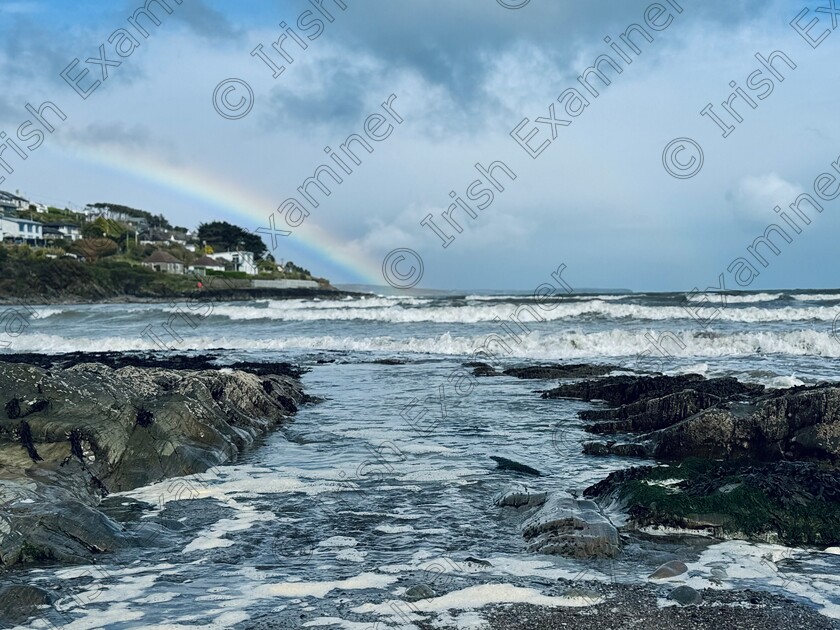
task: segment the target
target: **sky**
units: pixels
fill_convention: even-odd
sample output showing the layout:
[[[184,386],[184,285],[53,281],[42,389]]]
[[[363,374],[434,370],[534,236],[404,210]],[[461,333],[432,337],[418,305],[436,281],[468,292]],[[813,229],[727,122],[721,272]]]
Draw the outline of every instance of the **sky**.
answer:
[[[0,1],[0,131],[15,139],[21,124],[33,118],[25,106],[53,102],[67,118],[51,117],[54,129],[23,159],[7,146],[1,155],[13,170],[0,187],[50,205],[78,207],[97,202],[113,202],[164,214],[175,224],[189,227],[221,219],[264,234],[277,260],[291,260],[336,283],[383,283],[383,260],[396,264],[397,276],[408,275],[414,253],[423,261],[418,288],[528,290],[548,281],[561,264],[570,286],[675,291],[721,287],[758,289],[837,287],[840,198],[824,202],[821,214],[809,208],[789,244],[776,236],[780,254],[765,251],[766,268],[749,257],[756,271],[744,287],[727,268],[778,218],[774,206],[786,208],[802,193],[814,194],[814,180],[840,159],[839,18],[829,10],[831,0],[673,0],[677,5],[629,0],[399,0],[322,1],[331,22],[308,0],[167,0],[172,14],[155,7],[161,25],[144,22],[147,38],[127,21],[146,0]],[[297,188],[324,163],[338,169],[324,148],[337,149],[353,133],[368,139],[372,154],[357,147],[360,161],[338,184],[328,179],[330,196],[307,189],[318,203],[302,221],[290,219],[288,200],[304,201]],[[515,181],[495,170],[500,187],[483,210],[465,196],[480,164],[485,167],[499,160],[516,175]],[[609,86],[590,80],[599,96],[587,92],[577,78],[605,53],[618,61],[621,74],[606,68]],[[640,55],[623,45],[628,64],[611,47],[632,24],[642,25],[654,41],[633,37]],[[777,58],[771,92],[757,82],[772,75],[755,56],[782,51],[797,66],[793,70]],[[573,86],[590,103],[575,118],[564,113],[571,99],[557,100]],[[475,219],[460,208],[451,213],[461,232],[441,217],[453,201],[450,190],[471,206]],[[283,22],[307,45],[304,50],[289,34],[281,47],[294,61],[286,62],[272,46],[283,32]],[[702,110],[709,104],[735,128],[728,136]],[[732,106],[743,122],[735,122],[722,106],[736,88],[753,101],[737,97]],[[551,141],[535,158],[510,134],[516,127],[533,149]],[[422,221],[429,215],[452,241],[447,245]],[[381,141],[365,136],[366,120],[380,123]],[[281,74],[251,54],[260,44]],[[702,169],[691,168],[693,145],[703,149]],[[70,83],[85,69],[76,87],[83,92],[100,82],[84,99]],[[271,225],[290,234],[270,237]],[[413,251],[401,260],[393,251]],[[394,117],[382,107],[389,98]]]

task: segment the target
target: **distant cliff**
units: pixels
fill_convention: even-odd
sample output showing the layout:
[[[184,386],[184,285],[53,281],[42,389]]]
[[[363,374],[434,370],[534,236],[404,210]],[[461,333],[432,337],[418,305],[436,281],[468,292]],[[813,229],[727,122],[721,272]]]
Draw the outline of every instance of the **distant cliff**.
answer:
[[[91,264],[68,258],[23,258],[7,256],[0,247],[0,303],[26,303],[33,304],[114,301],[138,301],[183,298],[212,294],[214,298],[228,300],[295,297],[344,294],[328,284],[323,284],[317,289],[290,288],[286,289],[269,288],[261,289],[251,287],[251,281],[218,277],[204,278],[189,274],[179,275],[156,272],[124,262],[104,260]],[[198,288],[199,280],[203,286]]]

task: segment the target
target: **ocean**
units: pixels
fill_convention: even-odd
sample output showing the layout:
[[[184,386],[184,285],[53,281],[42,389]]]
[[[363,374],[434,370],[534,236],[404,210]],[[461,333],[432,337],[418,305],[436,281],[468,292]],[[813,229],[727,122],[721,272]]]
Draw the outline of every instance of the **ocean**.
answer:
[[[587,604],[548,593],[558,578],[642,583],[658,565],[657,551],[681,552],[690,570],[681,582],[697,588],[751,588],[786,594],[832,618],[840,618],[840,549],[812,550],[736,540],[703,539],[682,547],[668,540],[609,563],[529,553],[519,530],[523,516],[494,506],[494,496],[514,489],[578,493],[617,469],[650,462],[630,458],[584,456],[580,444],[590,438],[576,414],[590,405],[579,401],[541,399],[538,393],[556,383],[507,377],[475,378],[465,362],[482,360],[500,367],[555,362],[609,364],[616,368],[729,376],[775,388],[837,380],[840,350],[834,323],[840,313],[840,292],[771,291],[687,298],[684,294],[595,294],[555,297],[538,310],[529,296],[488,294],[343,297],[335,300],[273,300],[215,303],[198,310],[179,303],[41,306],[5,352],[133,351],[214,352],[220,360],[290,360],[309,370],[302,378],[307,393],[324,400],[301,408],[294,420],[263,440],[237,462],[195,475],[107,497],[103,508],[124,518],[166,523],[171,533],[147,548],[118,551],[93,566],[19,569],[16,580],[45,585],[63,584],[76,594],[58,603],[70,628],[138,628],[251,627],[272,619],[273,627],[335,627],[356,630],[408,627],[424,619],[441,627],[480,628],[483,604],[529,601],[548,606]],[[496,468],[492,455],[501,455],[539,469],[544,476],[524,478]],[[407,588],[422,583],[449,595],[408,605],[401,599]],[[725,567],[723,581],[709,571]]]

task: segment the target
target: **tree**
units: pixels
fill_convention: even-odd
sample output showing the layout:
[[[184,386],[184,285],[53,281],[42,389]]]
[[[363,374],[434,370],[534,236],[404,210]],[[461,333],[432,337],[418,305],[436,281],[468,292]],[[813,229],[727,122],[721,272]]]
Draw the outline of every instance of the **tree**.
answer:
[[[261,238],[237,226],[221,221],[200,224],[197,231],[197,240],[205,242],[216,251],[243,250],[253,252],[256,259],[261,260],[268,251]]]

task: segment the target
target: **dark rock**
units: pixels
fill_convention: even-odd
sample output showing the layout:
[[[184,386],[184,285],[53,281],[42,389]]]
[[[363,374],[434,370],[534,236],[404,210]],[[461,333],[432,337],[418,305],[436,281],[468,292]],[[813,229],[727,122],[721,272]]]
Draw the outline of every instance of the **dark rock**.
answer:
[[[668,596],[669,599],[676,601],[683,606],[692,605],[698,605],[702,603],[702,595],[694,589],[686,585],[682,585],[674,589]]]
[[[590,378],[605,375],[621,368],[615,366],[582,364],[553,364],[551,365],[520,367],[505,369],[503,374],[522,379],[561,379]]]
[[[593,433],[605,433],[628,432],[639,433],[661,429],[672,425],[700,411],[713,406],[723,401],[722,397],[689,389],[659,397],[647,399],[622,406],[616,409],[583,411],[578,415],[585,420],[610,419],[610,422],[601,422],[590,426],[587,430]]]
[[[688,571],[688,567],[682,562],[678,560],[672,560],[662,565],[648,577],[651,579],[668,579],[685,573]]]
[[[464,559],[464,563],[469,563],[484,567],[492,567],[493,565],[488,561],[470,556]]]
[[[409,587],[403,595],[403,600],[410,602],[415,602],[426,599],[430,599],[436,597],[436,593],[432,588],[425,584],[420,584]]]
[[[36,615],[41,607],[51,605],[55,598],[50,592],[35,586],[10,584],[0,587],[0,624],[4,627],[11,627],[24,624],[30,617]]]
[[[586,400],[603,400],[614,405],[625,405],[654,398],[661,397],[688,389],[728,399],[741,394],[755,394],[762,391],[763,387],[759,385],[744,384],[731,377],[707,379],[700,375],[691,374],[675,376],[630,376],[626,375],[610,377],[597,380],[562,385],[542,394],[542,398],[574,398]]]
[[[488,364],[479,362],[473,362],[469,363],[465,363],[464,366],[473,368],[473,375],[477,377],[484,377],[499,376],[500,374],[494,367]]]
[[[651,448],[643,444],[606,442],[608,443],[596,442],[588,442],[583,444],[583,453],[594,456],[604,456],[613,455],[629,457],[648,457],[651,453]]]
[[[8,419],[16,419],[20,417],[21,413],[21,409],[19,401],[17,398],[13,398],[5,404],[5,411]]]
[[[768,460],[789,459],[817,459],[840,463],[840,386],[828,384],[767,392],[760,386],[740,383],[732,378],[705,379],[698,375],[646,377],[620,376],[564,385],[543,394],[546,398],[571,397],[593,400],[600,399],[619,406],[612,409],[596,409],[580,412],[581,419],[597,421],[586,430],[596,434],[639,433],[645,450],[660,460],[679,460],[689,457]],[[586,452],[597,455],[621,454],[622,446],[596,444],[587,445]],[[642,453],[642,449],[627,447],[625,453],[636,457]]]
[[[164,359],[151,361],[156,367],[127,366],[115,368],[96,363],[73,363],[73,358],[54,359],[69,367],[43,368],[6,360],[0,362],[0,390],[18,392],[18,400],[36,400],[23,411],[27,418],[16,427],[4,420],[0,425],[0,506],[0,566],[37,561],[90,562],[92,556],[128,545],[132,539],[112,520],[93,507],[110,492],[129,490],[170,477],[198,473],[233,459],[259,436],[289,417],[305,399],[298,381],[287,375],[266,373],[264,367],[254,371],[208,369],[176,369],[157,367]],[[197,364],[185,357],[182,363],[192,368]],[[111,356],[113,364],[122,361]]]
[[[497,456],[490,456],[490,458],[496,462],[500,470],[508,470],[534,476],[542,476],[542,474],[537,470],[531,467],[503,457]]]
[[[137,410],[136,421],[136,425],[146,429],[154,423],[154,414],[150,411],[144,408],[145,407],[141,407]]]
[[[24,421],[19,425],[18,432],[20,442],[26,450],[30,458],[34,463],[42,460],[35,447],[29,423]]]
[[[498,507],[512,507],[516,508],[525,507],[533,507],[541,505],[545,503],[547,496],[545,492],[532,493],[523,488],[518,488],[508,492],[498,495],[494,499],[494,504]]]
[[[789,546],[802,544],[827,546],[840,544],[840,470],[811,462],[778,462],[756,465],[736,461],[720,462],[691,459],[677,466],[637,467],[618,471],[584,491],[584,495],[602,503],[622,505],[629,517],[627,528],[662,527],[704,531],[712,536],[745,538],[758,541],[776,540]]]
[[[375,364],[395,366],[396,365],[403,365],[407,363],[405,359],[389,358],[385,358],[383,359],[377,359],[372,361],[371,363]]]

